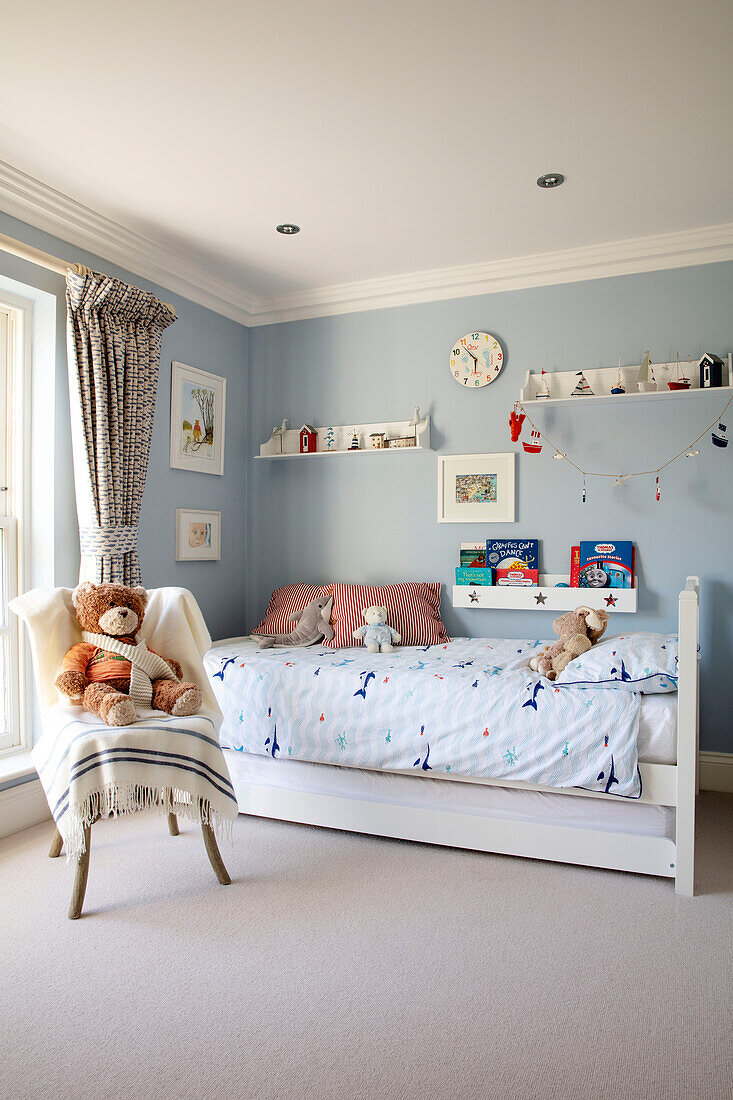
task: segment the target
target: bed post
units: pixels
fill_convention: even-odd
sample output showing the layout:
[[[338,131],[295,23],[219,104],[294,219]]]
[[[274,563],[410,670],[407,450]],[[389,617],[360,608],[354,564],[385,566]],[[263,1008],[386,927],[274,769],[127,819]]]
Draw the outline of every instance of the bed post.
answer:
[[[682,896],[693,897],[694,891],[695,798],[697,787],[698,699],[698,645],[699,577],[687,577],[685,589],[679,595],[678,723],[676,768],[677,772],[676,843],[675,890]]]

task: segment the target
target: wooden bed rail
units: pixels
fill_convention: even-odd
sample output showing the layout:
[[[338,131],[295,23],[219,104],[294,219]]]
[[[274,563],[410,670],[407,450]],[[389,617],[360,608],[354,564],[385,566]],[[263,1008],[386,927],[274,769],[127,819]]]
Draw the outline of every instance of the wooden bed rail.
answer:
[[[699,721],[699,577],[687,577],[685,589],[679,594],[678,700],[676,769],[677,773],[675,890],[681,895],[692,897],[694,892],[695,799],[698,787],[697,776]]]

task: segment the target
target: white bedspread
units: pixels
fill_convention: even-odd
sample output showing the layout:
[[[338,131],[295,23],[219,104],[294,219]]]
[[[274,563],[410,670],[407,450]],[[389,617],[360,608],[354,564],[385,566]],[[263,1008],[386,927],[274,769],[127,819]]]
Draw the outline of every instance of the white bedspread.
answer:
[[[530,655],[545,642],[484,639],[457,639],[447,645],[401,648],[390,654],[370,654],[362,648],[259,651],[254,643],[238,640],[215,647],[204,661],[225,719],[220,737],[222,746],[258,754],[356,767],[445,773],[486,778],[504,778],[560,788],[576,786],[634,798],[640,794],[637,748],[640,708],[639,694],[599,688],[558,688],[527,668]]]

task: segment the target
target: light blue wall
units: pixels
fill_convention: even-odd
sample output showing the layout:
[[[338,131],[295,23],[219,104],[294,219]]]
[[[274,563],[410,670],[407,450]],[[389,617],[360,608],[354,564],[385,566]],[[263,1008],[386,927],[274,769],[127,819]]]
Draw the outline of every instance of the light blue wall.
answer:
[[[245,613],[245,590],[243,564],[245,540],[244,479],[246,382],[248,333],[247,329],[113,264],[50,236],[0,212],[0,232],[65,259],[75,260],[149,290],[174,305],[179,319],[163,333],[160,377],[147,482],[141,514],[139,543],[143,582],[148,588],[176,584],[193,590],[214,638],[240,633]],[[169,422],[171,362],[175,360],[227,377],[226,455],[223,478],[169,468]],[[65,279],[37,266],[0,252],[0,274],[49,292],[57,298],[55,465],[52,475],[55,481],[54,578],[56,585],[72,586],[78,581],[78,538],[69,429],[69,406],[66,356]],[[222,510],[222,554],[220,562],[179,563],[174,561],[174,517],[176,506]]]
[[[733,263],[705,266],[296,322],[251,330],[247,437],[251,456],[285,415],[296,428],[307,418],[320,425],[410,418],[415,403],[433,416],[433,447],[445,454],[517,450],[517,522],[513,525],[437,524],[437,456],[429,453],[282,462],[250,461],[247,468],[248,529],[247,590],[250,627],[260,617],[272,588],[295,580],[373,582],[418,579],[442,581],[444,621],[452,634],[537,637],[551,634],[552,614],[455,610],[450,606],[450,587],[460,541],[487,537],[540,537],[544,570],[567,572],[570,545],[584,538],[630,539],[636,543],[640,591],[638,614],[613,620],[616,628],[666,630],[676,627],[676,596],[689,572],[702,578],[703,748],[733,751],[729,717],[733,707],[733,496],[731,492],[733,449],[713,449],[707,433],[698,459],[682,460],[662,477],[662,500],[655,503],[653,477],[614,487],[610,481],[589,480],[587,504],[582,505],[579,475],[547,452],[531,457],[509,441],[507,419],[528,370],[569,370],[638,362],[647,346],[656,360],[732,350]],[[628,470],[655,467],[700,433],[724,405],[719,396],[538,411],[550,438],[587,468]],[[474,328],[494,332],[506,349],[506,366],[496,383],[477,392],[466,392],[453,381],[446,366],[453,340]]]

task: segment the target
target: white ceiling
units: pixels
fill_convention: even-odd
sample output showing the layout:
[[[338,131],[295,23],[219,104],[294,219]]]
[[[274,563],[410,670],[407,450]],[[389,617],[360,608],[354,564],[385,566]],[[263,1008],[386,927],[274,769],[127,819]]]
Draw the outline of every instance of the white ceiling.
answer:
[[[0,158],[145,237],[189,258],[213,276],[255,298],[466,265],[733,222],[733,81],[730,74],[733,8],[729,0],[671,3],[667,0],[412,0],[207,0],[131,0],[118,7],[89,0],[33,0],[4,6],[0,74]],[[548,170],[564,172],[568,181],[557,191],[541,192],[534,180]],[[289,239],[273,232],[278,221],[297,221],[303,232]]]

